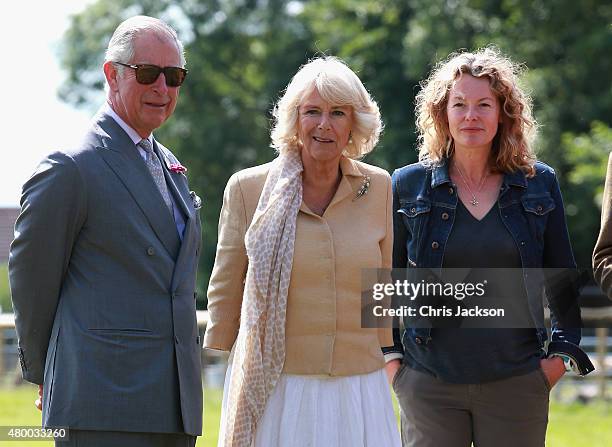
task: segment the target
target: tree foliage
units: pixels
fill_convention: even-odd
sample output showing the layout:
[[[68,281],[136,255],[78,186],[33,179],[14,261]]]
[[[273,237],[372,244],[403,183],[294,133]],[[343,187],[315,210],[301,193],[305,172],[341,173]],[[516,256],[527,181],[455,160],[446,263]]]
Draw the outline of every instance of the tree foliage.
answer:
[[[603,1],[539,0],[406,0],[312,0],[308,1],[258,0],[188,0],[166,1],[100,0],[73,18],[64,39],[62,62],[69,76],[59,92],[68,103],[90,105],[98,99],[103,85],[102,64],[104,50],[112,32],[121,20],[138,13],[160,17],[173,25],[186,44],[188,74],[174,117],[155,134],[176,153],[189,170],[190,185],[204,198],[204,250],[199,281],[200,291],[205,289],[212,266],[216,241],[216,229],[224,185],[233,171],[270,160],[275,156],[269,145],[270,109],[300,65],[316,54],[334,54],[344,59],[358,74],[380,105],[386,127],[380,145],[366,160],[390,170],[416,160],[414,114],[414,98],[422,81],[435,63],[457,49],[473,49],[492,44],[530,68],[523,81],[533,95],[536,116],[541,125],[540,157],[557,169],[562,184],[575,251],[582,267],[588,264],[599,221],[596,198],[603,181],[606,154],[610,151],[609,129],[612,110],[611,62],[612,4]]]

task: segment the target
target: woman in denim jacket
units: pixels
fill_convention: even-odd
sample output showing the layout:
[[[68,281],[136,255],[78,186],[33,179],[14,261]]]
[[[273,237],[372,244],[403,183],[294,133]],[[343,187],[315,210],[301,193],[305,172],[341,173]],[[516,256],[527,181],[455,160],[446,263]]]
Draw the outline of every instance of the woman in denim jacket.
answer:
[[[580,339],[580,318],[575,277],[571,275],[575,268],[559,186],[552,168],[536,160],[531,146],[536,127],[531,111],[530,99],[518,86],[518,67],[495,49],[487,48],[474,53],[453,54],[435,68],[417,98],[417,126],[419,130],[419,162],[396,170],[393,176],[394,212],[393,268],[448,269],[503,269],[505,290],[527,323],[503,328],[467,328],[450,327],[446,324],[415,325],[405,318],[403,336],[396,330],[395,347],[386,350],[387,368],[401,407],[403,446],[435,447],[502,446],[544,447],[548,415],[549,391],[567,370],[574,368],[581,376],[591,371],[593,366],[578,346]],[[553,328],[547,351],[541,288],[545,278]]]

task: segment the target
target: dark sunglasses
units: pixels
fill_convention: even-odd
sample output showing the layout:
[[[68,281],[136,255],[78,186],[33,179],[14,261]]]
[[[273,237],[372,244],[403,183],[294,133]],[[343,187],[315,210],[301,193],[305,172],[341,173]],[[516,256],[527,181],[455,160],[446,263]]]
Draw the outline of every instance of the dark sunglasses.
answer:
[[[130,68],[135,69],[136,78],[137,82],[141,84],[148,85],[154,83],[162,72],[164,73],[166,85],[170,87],[178,87],[183,83],[187,74],[187,70],[179,67],[160,67],[155,65],[145,64],[140,64],[136,65],[117,62],[113,62],[119,65]]]

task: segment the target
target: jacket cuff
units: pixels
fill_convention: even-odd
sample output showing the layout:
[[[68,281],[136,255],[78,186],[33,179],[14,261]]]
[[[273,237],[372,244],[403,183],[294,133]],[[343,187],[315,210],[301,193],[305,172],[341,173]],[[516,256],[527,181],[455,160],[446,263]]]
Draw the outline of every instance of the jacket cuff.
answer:
[[[551,341],[548,346],[547,357],[549,357],[554,354],[562,354],[570,357],[578,369],[578,373],[581,377],[587,375],[595,369],[592,363],[584,351],[578,346],[568,341]]]
[[[22,374],[23,379],[27,381],[35,384],[42,385],[43,383],[43,371],[35,371],[31,368],[28,368],[22,348],[18,346],[18,355],[21,368]]]
[[[209,322],[205,331],[203,347],[206,348],[223,351],[230,351],[235,343],[239,329],[237,325],[226,324],[220,323],[216,324]]]

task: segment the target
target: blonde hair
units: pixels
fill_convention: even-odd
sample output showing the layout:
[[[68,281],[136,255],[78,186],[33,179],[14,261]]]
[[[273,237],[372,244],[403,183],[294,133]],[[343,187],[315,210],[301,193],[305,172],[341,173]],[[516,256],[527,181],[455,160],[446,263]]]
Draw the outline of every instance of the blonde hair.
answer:
[[[303,99],[315,88],[323,99],[333,105],[343,106],[347,105],[352,107],[353,113],[353,120],[350,140],[343,152],[345,156],[355,159],[361,158],[374,149],[383,127],[378,106],[367,91],[358,77],[347,65],[338,58],[329,56],[312,59],[300,68],[286,88],[284,93],[273,109],[274,122],[271,132],[271,146],[279,153],[298,148],[297,128],[298,124],[298,110]]]
[[[518,79],[524,68],[513,62],[494,47],[488,47],[474,52],[453,53],[445,60],[438,63],[428,78],[421,85],[422,89],[416,96],[416,122],[418,133],[419,159],[427,164],[438,165],[445,159],[452,157],[454,150],[453,140],[449,130],[446,110],[450,91],[457,80],[464,74],[489,79],[490,87],[500,103],[501,124],[493,141],[491,163],[493,168],[502,172],[514,172],[520,169],[529,176],[534,176],[536,157],[532,147],[538,125],[532,115],[531,98],[520,88]]]

